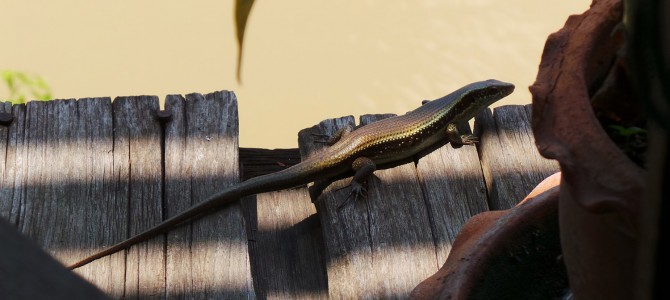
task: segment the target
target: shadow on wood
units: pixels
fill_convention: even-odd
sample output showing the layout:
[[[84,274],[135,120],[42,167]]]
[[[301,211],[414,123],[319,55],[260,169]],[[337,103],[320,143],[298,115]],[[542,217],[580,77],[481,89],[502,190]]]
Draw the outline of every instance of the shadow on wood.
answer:
[[[415,161],[377,172],[371,181],[368,199],[339,210],[335,209],[346,191],[328,190],[315,209],[304,187],[259,195],[245,199],[242,204],[234,204],[154,239],[101,259],[76,271],[112,297],[225,298],[252,297],[404,297],[424,278],[435,272],[446,259],[455,235],[466,220],[474,214],[488,209],[491,195],[503,195],[498,189],[517,186],[515,179],[531,183],[557,170],[555,165],[534,168],[528,163],[503,167],[511,160],[499,159],[479,160],[503,151],[512,156],[521,154],[523,163],[537,153],[517,152],[515,144],[532,143],[532,138],[491,140],[499,133],[494,126],[505,127],[507,114],[526,115],[524,107],[496,109],[489,125],[482,126],[480,147],[466,146],[456,149],[448,145]],[[152,96],[89,99],[32,103],[13,106],[0,102],[0,112],[11,112],[15,119],[9,126],[0,126],[0,157],[5,158],[0,173],[0,215],[63,262],[71,262],[127,237],[187,208],[211,194],[240,180],[237,138],[237,108],[234,93],[225,92],[168,96],[165,107],[173,114],[169,122],[157,119],[158,99]],[[354,118],[324,121],[316,130],[329,133]],[[528,190],[511,189],[498,199],[520,199]],[[300,145],[304,156],[314,145],[303,137]],[[506,129],[511,130],[528,120],[523,118]],[[371,122],[381,116],[366,116],[363,122]],[[345,180],[334,184],[335,189],[349,183]]]

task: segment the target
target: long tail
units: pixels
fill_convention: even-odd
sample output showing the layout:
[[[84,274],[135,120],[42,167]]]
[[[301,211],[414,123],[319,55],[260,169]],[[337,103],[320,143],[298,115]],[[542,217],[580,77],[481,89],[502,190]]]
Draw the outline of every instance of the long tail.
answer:
[[[182,213],[180,213],[141,233],[107,248],[83,259],[69,266],[68,269],[74,269],[87,264],[97,259],[117,252],[137,243],[147,240],[168,231],[177,225],[207,211],[212,208],[221,206],[228,203],[234,202],[240,198],[237,190],[237,186],[232,187],[212,196],[206,200],[195,205]],[[207,201],[209,200],[216,200],[214,201]]]
[[[284,170],[270,174],[253,178],[230,187],[218,193],[213,195],[191,207],[187,210],[174,216],[143,232],[107,248],[75,263],[67,268],[74,269],[87,264],[97,259],[114,253],[129,247],[137,243],[142,242],[166,232],[183,222],[189,220],[198,215],[211,212],[213,208],[217,208],[238,200],[242,197],[259,193],[289,188],[310,182],[314,179],[313,175],[319,171],[315,168],[306,168],[307,164],[302,163]]]

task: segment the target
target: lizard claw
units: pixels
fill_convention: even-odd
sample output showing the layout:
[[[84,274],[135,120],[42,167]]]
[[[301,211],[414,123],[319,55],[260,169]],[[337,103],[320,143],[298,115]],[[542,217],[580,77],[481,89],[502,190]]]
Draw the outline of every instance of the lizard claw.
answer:
[[[466,135],[462,135],[461,138],[462,144],[467,145],[473,145],[479,142],[478,138],[476,136],[467,134]]]
[[[349,186],[344,186],[347,187],[351,187],[351,189],[347,197],[343,202],[338,205],[337,209],[339,210],[343,208],[353,197],[355,203],[358,199],[360,197],[366,198],[367,190],[362,184],[356,182],[352,182]],[[345,187],[340,188],[341,189]]]

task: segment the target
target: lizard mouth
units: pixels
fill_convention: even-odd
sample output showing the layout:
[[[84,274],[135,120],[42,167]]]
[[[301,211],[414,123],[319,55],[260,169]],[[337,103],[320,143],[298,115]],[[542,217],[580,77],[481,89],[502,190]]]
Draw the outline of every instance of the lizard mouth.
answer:
[[[502,82],[500,81],[496,81],[496,84],[491,87],[495,92],[493,92],[501,97],[501,98],[506,96],[512,93],[515,89],[515,85],[511,83]],[[490,80],[488,81],[492,81],[494,80]]]

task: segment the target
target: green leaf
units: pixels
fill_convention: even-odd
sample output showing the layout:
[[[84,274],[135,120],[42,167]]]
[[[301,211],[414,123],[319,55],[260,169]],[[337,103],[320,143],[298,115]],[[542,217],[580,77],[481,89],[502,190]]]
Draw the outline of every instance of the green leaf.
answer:
[[[15,89],[14,76],[12,71],[8,70],[4,70],[2,73],[4,81],[8,88],[11,94],[14,89]]]
[[[27,74],[23,72],[10,70],[2,70],[2,76],[9,93],[8,98],[9,101],[15,104],[25,103],[29,95],[32,99],[45,101],[46,100],[52,100],[52,94],[49,86],[40,76]]]
[[[609,127],[614,130],[620,135],[625,137],[632,136],[632,135],[645,133],[647,132],[645,129],[633,126],[629,127],[626,127],[618,125],[610,125]]]
[[[243,44],[245,31],[248,18],[252,7],[254,3],[254,0],[235,0],[235,14],[236,28],[238,47],[237,74],[237,79],[241,84],[241,68],[243,49]]]

